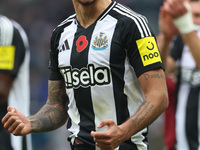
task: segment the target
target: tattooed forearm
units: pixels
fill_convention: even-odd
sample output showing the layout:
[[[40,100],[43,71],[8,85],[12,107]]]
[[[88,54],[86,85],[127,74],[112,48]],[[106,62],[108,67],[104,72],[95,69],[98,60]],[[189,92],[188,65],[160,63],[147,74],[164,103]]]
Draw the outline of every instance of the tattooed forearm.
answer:
[[[49,81],[49,91],[47,103],[44,105],[36,115],[29,117],[29,119],[31,123],[32,131],[33,133],[44,132],[50,131],[55,129],[63,125],[66,121],[68,117],[66,108],[66,104],[68,100],[68,98],[65,92],[64,83],[63,85],[62,81]]]
[[[147,80],[151,78],[165,79],[165,75],[163,74],[152,74],[144,73],[143,75],[146,81]]]
[[[64,109],[62,105],[62,107],[57,105],[58,106],[52,106],[47,104],[35,115],[30,117],[29,119],[31,123],[32,131],[33,133],[44,132],[50,131],[56,129],[61,126],[66,122],[68,116],[65,107]]]
[[[142,109],[136,117],[132,120],[131,121],[131,122],[134,126],[135,127],[139,126],[142,121],[146,119],[147,116],[151,111],[154,107],[155,106],[151,104],[151,101],[144,101],[142,106],[145,106],[140,108],[142,108]]]
[[[49,102],[56,103],[54,102],[59,103],[66,104],[66,103],[68,99],[67,95],[66,95],[64,82],[60,81],[49,81],[48,85],[49,89],[48,95],[49,101]]]

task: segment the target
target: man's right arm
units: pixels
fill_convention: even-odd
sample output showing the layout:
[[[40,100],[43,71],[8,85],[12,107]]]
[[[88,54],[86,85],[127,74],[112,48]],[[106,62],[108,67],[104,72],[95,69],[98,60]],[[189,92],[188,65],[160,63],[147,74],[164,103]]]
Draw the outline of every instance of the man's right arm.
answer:
[[[31,133],[37,133],[46,132],[54,130],[58,128],[64,124],[68,118],[67,109],[66,111],[66,106],[68,99],[68,98],[65,91],[64,81],[62,80],[54,80],[56,81],[49,80],[48,85],[48,98],[46,104],[34,115],[29,117],[25,117],[21,112],[16,109],[12,107],[8,107],[8,112],[2,120],[4,126],[8,131],[17,136],[24,135]]]

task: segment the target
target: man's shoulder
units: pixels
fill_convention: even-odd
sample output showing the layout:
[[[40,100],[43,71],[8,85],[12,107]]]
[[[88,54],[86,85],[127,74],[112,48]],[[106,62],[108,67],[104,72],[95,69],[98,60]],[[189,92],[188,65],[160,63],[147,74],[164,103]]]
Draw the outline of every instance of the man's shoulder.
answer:
[[[71,25],[74,20],[75,22],[76,16],[76,14],[74,14],[70,16],[59,24],[58,25],[53,31],[53,33],[52,33],[54,36],[59,34],[63,31],[64,27],[65,29],[66,27]]]
[[[129,8],[129,7],[119,3],[117,3],[113,9],[112,13],[115,18],[121,21],[126,22],[127,25],[128,22],[132,23],[137,24],[135,23],[144,22],[148,22],[146,17],[139,13],[134,11],[133,9]]]
[[[51,38],[54,42],[54,40],[59,38],[61,34],[64,30],[64,29],[72,24],[76,19],[76,14],[69,16],[68,18],[63,21],[54,29],[52,34]]]
[[[0,32],[0,36],[1,34],[0,39],[0,45],[10,45],[12,42],[12,40],[14,32],[14,28],[13,24],[11,20],[5,16],[0,15],[0,30],[1,28]]]
[[[8,18],[8,17],[1,15],[0,16],[0,27],[5,30],[7,29],[8,31],[10,27],[13,27],[13,23],[12,23],[11,19]]]
[[[64,27],[68,26],[73,22],[76,17],[76,14],[74,14],[70,16],[59,24],[54,30],[57,30]]]
[[[7,17],[8,16],[0,15],[0,27],[2,32],[1,33],[2,35],[5,34],[9,35],[13,35],[15,31],[21,32],[23,31],[24,33],[24,30],[20,24],[16,21]],[[7,35],[4,35],[5,37]]]
[[[11,22],[11,20],[7,17],[3,15],[0,15],[0,20],[3,21],[7,22]]]

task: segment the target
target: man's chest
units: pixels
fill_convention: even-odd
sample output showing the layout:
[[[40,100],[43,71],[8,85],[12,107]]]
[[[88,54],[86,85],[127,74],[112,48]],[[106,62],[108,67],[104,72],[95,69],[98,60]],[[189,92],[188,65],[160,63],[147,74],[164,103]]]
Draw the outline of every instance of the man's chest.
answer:
[[[117,60],[115,62],[124,61],[125,55],[125,51],[123,48],[118,29],[116,28],[116,24],[105,25],[101,23],[90,27],[86,30],[77,27],[75,28],[66,28],[62,34],[59,41],[58,52],[58,66],[65,80],[67,88],[71,88],[85,87],[97,85],[106,85],[110,83],[111,77],[111,66],[116,66],[113,60]]]
[[[84,67],[87,67],[87,65],[92,64],[95,66],[100,67],[105,66],[109,67],[110,57],[112,55],[116,55],[116,59],[124,54],[124,52],[120,37],[120,32],[116,27],[116,22],[113,22],[109,24],[101,23],[95,23],[97,24],[91,26],[86,29],[81,28],[83,27],[74,26],[72,27],[70,26],[64,30],[64,31],[61,35],[59,40],[58,51],[58,67],[72,66],[72,68],[78,68],[80,69]]]

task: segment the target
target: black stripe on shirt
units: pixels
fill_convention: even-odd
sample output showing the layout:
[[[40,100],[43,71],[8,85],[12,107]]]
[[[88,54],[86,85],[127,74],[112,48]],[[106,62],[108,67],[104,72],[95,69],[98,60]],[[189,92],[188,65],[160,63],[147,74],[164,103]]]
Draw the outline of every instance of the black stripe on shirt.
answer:
[[[74,89],[74,98],[75,96],[76,105],[79,111],[80,117],[80,121],[79,125],[80,127],[80,131],[78,134],[79,139],[86,143],[91,144],[94,146],[95,145],[92,137],[90,134],[91,131],[95,131],[95,124],[94,119],[95,121],[95,116],[93,108],[92,100],[91,95],[91,88],[89,87],[80,87],[76,89]],[[88,62],[88,56],[90,41],[95,25],[94,23],[93,25],[92,25],[86,29],[85,29],[79,25],[78,26],[77,32],[76,32],[73,44],[70,63],[73,69],[77,68],[76,69],[80,70],[83,68],[87,68]],[[86,37],[88,42],[87,47],[80,52],[77,51],[77,47],[77,41],[81,36],[85,36]],[[83,44],[83,42],[79,42],[78,44]]]
[[[128,110],[127,103],[127,97],[124,93],[124,77],[125,67],[124,67],[126,55],[125,50],[124,51],[122,46],[121,44],[121,48],[117,47],[115,47],[115,45],[120,46],[114,43],[118,43],[119,40],[120,42],[120,33],[118,29],[116,29],[116,31],[114,33],[111,47],[110,58],[110,65],[112,77],[115,103],[116,110],[117,122],[118,125],[123,123],[126,119],[130,117]]]
[[[186,134],[190,150],[198,150],[199,145],[198,134],[199,133],[198,128],[198,123],[199,119],[198,115],[199,103],[199,94],[200,88],[191,88],[188,98],[186,112]]]

